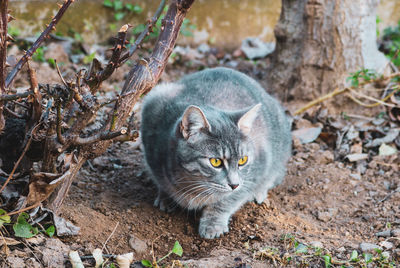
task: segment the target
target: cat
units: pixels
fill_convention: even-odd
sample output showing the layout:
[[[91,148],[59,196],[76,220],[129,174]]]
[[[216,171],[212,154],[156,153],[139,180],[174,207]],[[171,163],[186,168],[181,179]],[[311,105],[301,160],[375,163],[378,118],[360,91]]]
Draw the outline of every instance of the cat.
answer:
[[[229,231],[228,223],[231,217],[245,202],[254,201],[261,204],[267,196],[267,191],[282,181],[286,170],[285,165],[291,154],[291,135],[289,122],[280,104],[268,94],[256,81],[244,74],[231,69],[220,67],[205,70],[185,76],[178,82],[158,85],[144,98],[141,115],[141,134],[145,160],[149,174],[158,188],[158,196],[153,204],[168,212],[175,205],[190,210],[202,210],[199,226],[199,235],[204,238],[216,238]]]

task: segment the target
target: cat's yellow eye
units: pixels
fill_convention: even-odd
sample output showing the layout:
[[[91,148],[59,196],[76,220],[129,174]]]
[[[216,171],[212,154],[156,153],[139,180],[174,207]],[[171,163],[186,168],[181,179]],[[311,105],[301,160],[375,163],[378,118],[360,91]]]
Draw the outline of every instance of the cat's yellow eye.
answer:
[[[241,166],[242,166],[246,164],[248,160],[248,158],[249,157],[246,156],[242,157],[240,160],[239,158],[238,165]]]
[[[221,167],[222,163],[222,160],[217,158],[210,158],[210,162],[213,167]]]

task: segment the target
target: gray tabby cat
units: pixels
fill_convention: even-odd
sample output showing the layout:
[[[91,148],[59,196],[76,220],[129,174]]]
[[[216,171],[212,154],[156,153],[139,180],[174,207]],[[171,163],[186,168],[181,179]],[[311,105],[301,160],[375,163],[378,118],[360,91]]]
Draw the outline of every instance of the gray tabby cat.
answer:
[[[246,202],[255,200],[259,205],[267,196],[267,191],[282,181],[285,174],[285,165],[291,153],[291,137],[290,126],[282,108],[277,101],[267,94],[257,82],[242,73],[226,68],[209,69],[186,76],[176,83],[159,85],[146,96],[143,105],[141,130],[146,162],[152,178],[158,188],[158,196],[154,204],[164,210],[170,210],[174,204],[190,210],[202,209],[199,227],[200,236],[206,238],[215,238],[229,231],[228,224],[231,216]]]

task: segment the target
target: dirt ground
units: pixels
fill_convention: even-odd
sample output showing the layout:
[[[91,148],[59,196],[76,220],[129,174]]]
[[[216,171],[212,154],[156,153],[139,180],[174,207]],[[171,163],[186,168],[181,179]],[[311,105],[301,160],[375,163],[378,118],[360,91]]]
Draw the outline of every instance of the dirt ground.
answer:
[[[294,130],[307,126],[321,125],[324,134],[312,142],[304,144],[295,139],[293,147],[293,155],[288,164],[287,176],[282,184],[270,191],[268,199],[263,205],[248,203],[235,214],[231,220],[229,233],[218,239],[209,240],[200,238],[197,231],[200,214],[181,210],[168,214],[152,206],[156,193],[156,188],[148,179],[143,167],[143,157],[140,149],[135,142],[116,143],[109,148],[107,153],[86,163],[71,188],[60,215],[80,228],[80,233],[76,236],[45,239],[37,246],[30,245],[28,253],[22,251],[22,247],[11,248],[7,262],[12,267],[21,267],[15,258],[23,258],[27,267],[56,266],[62,264],[68,266],[67,255],[69,250],[77,250],[81,256],[87,256],[96,248],[104,248],[103,253],[116,254],[134,252],[135,260],[151,259],[153,254],[158,258],[168,253],[177,240],[183,247],[183,257],[171,256],[162,263],[171,264],[171,259],[178,259],[189,267],[243,267],[300,266],[325,267],[324,255],[331,255],[333,266],[341,267],[340,261],[348,261],[354,249],[361,254],[369,251],[378,259],[377,253],[363,247],[360,243],[371,243],[380,247],[382,252],[387,252],[389,262],[399,265],[400,258],[400,179],[398,154],[387,156],[379,156],[376,148],[364,148],[365,143],[374,138],[367,135],[370,130],[363,129],[360,123],[372,124],[367,117],[356,117],[345,120],[339,115],[323,115],[324,120],[317,120],[324,111],[314,109],[313,114],[294,118]],[[239,59],[235,69],[245,71],[263,84],[263,62],[259,65]],[[367,159],[353,162],[347,161],[337,141],[339,135],[350,148],[346,153],[367,153]],[[164,81],[172,80],[194,70],[197,66],[176,68],[171,64],[163,76]],[[298,244],[323,249],[322,253],[298,252]],[[125,70],[113,76],[112,82],[121,87]],[[44,257],[49,254],[55,258],[56,250],[60,255],[60,262],[52,263]],[[346,140],[345,136],[350,133],[349,126],[356,126],[357,134]],[[300,103],[285,103],[291,112]],[[52,243],[59,243],[63,244],[46,253]],[[213,58],[207,66],[218,65]],[[379,236],[375,234],[386,231],[390,234]],[[86,259],[86,264],[93,265],[92,260]],[[225,66],[232,67],[232,61],[228,61]],[[336,130],[329,122],[336,122]],[[137,262],[135,267],[142,267]]]

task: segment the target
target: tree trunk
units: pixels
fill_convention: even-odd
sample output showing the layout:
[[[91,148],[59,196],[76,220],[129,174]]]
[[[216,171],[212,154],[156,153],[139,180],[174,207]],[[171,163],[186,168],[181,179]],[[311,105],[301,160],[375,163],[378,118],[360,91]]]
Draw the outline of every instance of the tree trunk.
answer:
[[[279,21],[275,29],[275,34],[277,42],[275,51],[270,55],[271,67],[267,75],[269,88],[286,100],[294,99],[311,100],[330,92],[339,87],[343,87],[350,72],[354,72],[363,68],[374,69],[381,73],[388,60],[378,51],[376,43],[376,10],[379,0],[282,0],[282,9]]]

